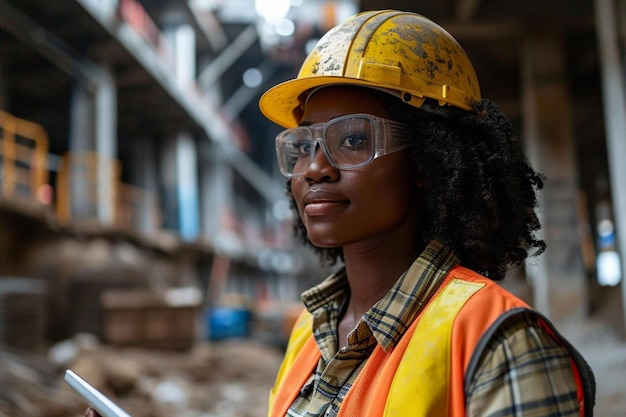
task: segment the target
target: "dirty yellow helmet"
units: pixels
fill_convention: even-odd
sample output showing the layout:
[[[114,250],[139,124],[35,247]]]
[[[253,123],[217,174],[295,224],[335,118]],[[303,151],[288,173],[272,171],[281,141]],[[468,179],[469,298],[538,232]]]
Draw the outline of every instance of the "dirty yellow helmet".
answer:
[[[305,60],[296,79],[286,81],[271,88],[261,97],[259,105],[262,112],[268,119],[284,127],[294,127],[299,123],[308,92],[320,87],[335,84],[350,84],[382,89],[395,95],[409,104],[420,107],[426,98],[432,98],[442,106],[447,104],[470,112],[474,103],[480,99],[480,89],[474,69],[467,55],[457,41],[443,28],[421,15],[414,13],[388,10],[359,13],[332,29],[323,36]]]

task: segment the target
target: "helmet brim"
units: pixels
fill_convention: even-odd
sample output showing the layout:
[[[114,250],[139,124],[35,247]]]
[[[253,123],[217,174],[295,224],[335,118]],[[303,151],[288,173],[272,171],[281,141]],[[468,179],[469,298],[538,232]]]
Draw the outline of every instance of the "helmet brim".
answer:
[[[363,80],[337,76],[319,76],[305,78],[288,80],[273,87],[266,91],[261,97],[259,101],[259,106],[262,113],[271,121],[285,128],[297,127],[301,120],[304,105],[307,95],[306,93],[318,87],[336,85],[353,85],[376,88],[381,86],[377,84]]]

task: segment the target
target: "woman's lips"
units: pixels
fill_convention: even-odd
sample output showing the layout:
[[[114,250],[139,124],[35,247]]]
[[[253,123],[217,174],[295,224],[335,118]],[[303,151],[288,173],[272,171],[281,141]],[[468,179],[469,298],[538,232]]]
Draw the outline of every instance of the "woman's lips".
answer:
[[[312,202],[304,205],[304,212],[308,217],[321,216],[331,214],[343,207],[347,203],[344,201],[321,201],[317,202]]]
[[[348,200],[332,193],[329,193],[323,190],[315,189],[306,193],[303,198],[304,213],[308,216],[321,216],[331,214],[342,208],[348,204]]]

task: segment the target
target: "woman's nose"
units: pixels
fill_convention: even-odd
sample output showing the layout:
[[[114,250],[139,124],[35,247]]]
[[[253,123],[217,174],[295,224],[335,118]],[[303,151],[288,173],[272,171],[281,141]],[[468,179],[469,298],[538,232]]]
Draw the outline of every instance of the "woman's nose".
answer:
[[[311,162],[307,168],[305,174],[305,176],[309,182],[314,182],[331,181],[338,178],[339,170],[332,165],[328,159],[325,152],[321,147],[319,143],[316,143],[313,151],[314,153]]]

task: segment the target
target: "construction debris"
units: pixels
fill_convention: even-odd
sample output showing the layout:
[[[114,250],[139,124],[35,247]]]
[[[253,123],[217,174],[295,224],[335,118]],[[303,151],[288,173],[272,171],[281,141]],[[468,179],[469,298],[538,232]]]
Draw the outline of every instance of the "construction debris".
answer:
[[[64,369],[70,368],[112,399],[133,417],[261,417],[266,416],[268,395],[282,356],[280,349],[246,339],[235,339],[198,344],[188,351],[159,350],[146,348],[122,347],[100,344],[82,335],[50,349],[50,357],[46,359],[4,348],[0,350],[0,417],[76,417],[85,415],[86,403],[63,382]]]

